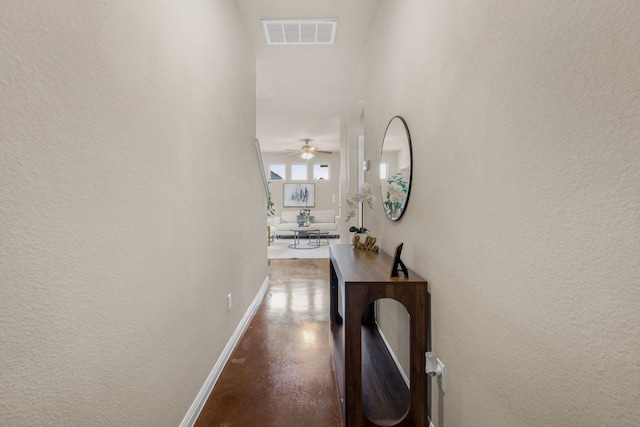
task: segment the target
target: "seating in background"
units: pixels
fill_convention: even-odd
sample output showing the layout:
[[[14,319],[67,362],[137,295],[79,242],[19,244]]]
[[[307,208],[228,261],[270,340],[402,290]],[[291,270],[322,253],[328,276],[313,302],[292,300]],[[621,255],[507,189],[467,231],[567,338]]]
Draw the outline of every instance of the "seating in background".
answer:
[[[338,237],[338,222],[340,217],[336,215],[334,210],[314,210],[312,208],[309,216],[312,227],[318,229],[322,232],[326,232],[333,237]],[[281,211],[279,216],[274,217],[275,235],[278,237],[293,236],[292,228],[299,228],[299,224],[300,210],[289,210],[287,211]]]

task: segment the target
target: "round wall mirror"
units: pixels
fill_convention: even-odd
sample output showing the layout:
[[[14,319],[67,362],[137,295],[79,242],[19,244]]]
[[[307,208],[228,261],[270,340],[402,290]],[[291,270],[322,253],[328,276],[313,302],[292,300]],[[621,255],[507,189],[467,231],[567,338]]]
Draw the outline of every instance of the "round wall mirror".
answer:
[[[403,216],[409,200],[412,172],[412,148],[409,130],[404,118],[395,115],[388,123],[383,140],[380,167],[381,198],[386,215],[391,221],[397,221]]]

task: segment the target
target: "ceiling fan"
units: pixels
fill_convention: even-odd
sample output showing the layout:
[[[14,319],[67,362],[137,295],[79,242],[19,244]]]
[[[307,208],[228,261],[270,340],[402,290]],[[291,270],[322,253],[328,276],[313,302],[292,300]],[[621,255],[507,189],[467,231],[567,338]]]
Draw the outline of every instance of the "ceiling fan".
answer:
[[[300,154],[301,158],[307,160],[313,158],[315,154],[333,154],[329,151],[320,150],[316,147],[309,145],[310,139],[304,139],[302,140],[305,144],[298,150],[287,150],[289,151],[294,151],[288,154],[291,155],[295,155]]]

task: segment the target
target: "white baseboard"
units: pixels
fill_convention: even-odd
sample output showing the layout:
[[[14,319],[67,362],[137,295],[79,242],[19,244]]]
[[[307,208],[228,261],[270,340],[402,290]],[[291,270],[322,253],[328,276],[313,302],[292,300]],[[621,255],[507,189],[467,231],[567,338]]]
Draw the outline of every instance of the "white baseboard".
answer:
[[[196,421],[223,369],[242,335],[245,331],[258,308],[269,286],[269,278],[266,277],[260,289],[230,338],[191,406],[180,424],[180,427],[192,427]]]
[[[410,381],[409,379],[392,349],[383,332],[376,321],[376,328],[385,345],[391,356],[394,362],[402,376],[408,388],[410,388]]]

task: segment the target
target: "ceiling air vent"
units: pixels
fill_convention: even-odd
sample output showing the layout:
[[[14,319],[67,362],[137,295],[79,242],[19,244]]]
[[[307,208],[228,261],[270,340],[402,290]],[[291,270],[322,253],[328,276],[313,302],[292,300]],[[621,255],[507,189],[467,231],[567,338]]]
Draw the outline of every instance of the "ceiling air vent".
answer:
[[[321,44],[326,45],[335,43],[335,38],[337,26],[337,19],[304,19],[300,20],[261,20],[263,31],[267,45],[314,45]]]

